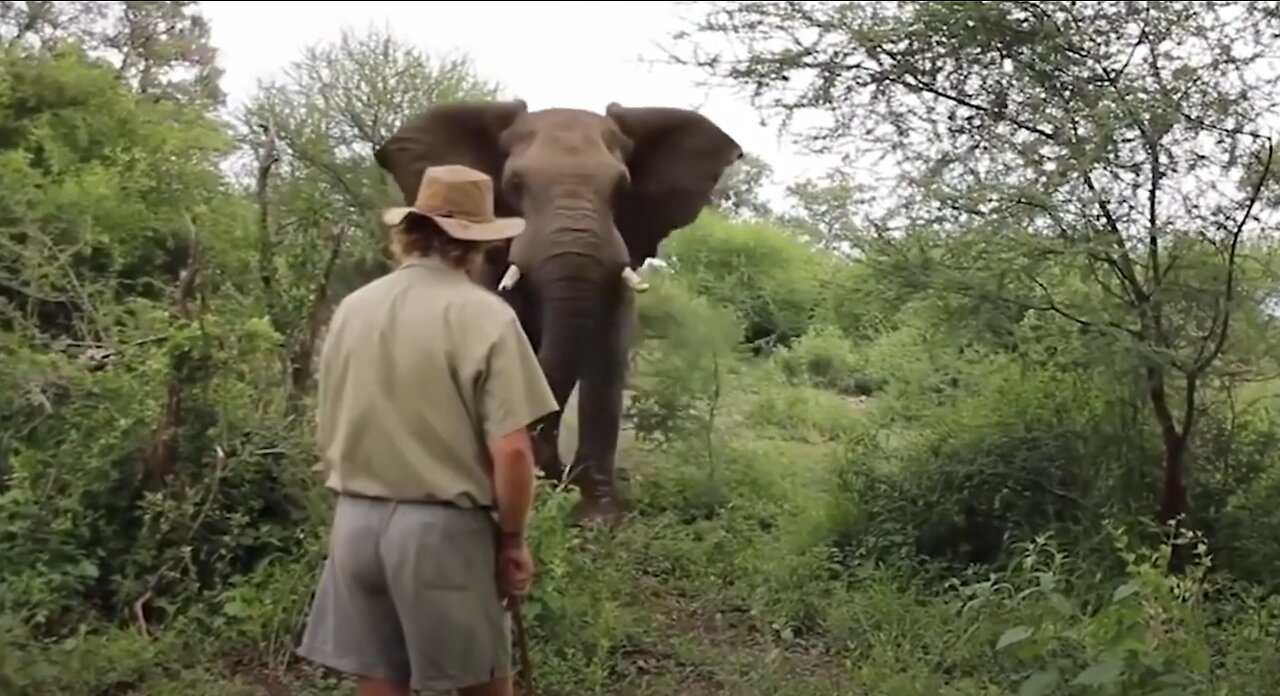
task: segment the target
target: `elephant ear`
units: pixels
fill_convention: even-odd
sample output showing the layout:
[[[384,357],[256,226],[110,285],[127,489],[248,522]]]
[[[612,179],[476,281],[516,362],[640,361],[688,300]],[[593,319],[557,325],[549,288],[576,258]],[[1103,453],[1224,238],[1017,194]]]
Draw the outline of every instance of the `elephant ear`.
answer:
[[[606,114],[631,142],[627,163],[631,179],[630,192],[618,205],[616,223],[629,248],[633,267],[641,265],[645,259],[656,255],[658,245],[673,231],[692,223],[711,199],[712,192],[727,168],[743,156],[743,150],[737,142],[708,118],[692,110],[666,107],[625,107],[615,102],[607,105]]]
[[[373,153],[376,163],[393,178],[407,205],[414,201],[424,172],[430,166],[449,164],[465,165],[486,173],[495,180],[495,207],[499,215],[514,215],[511,205],[502,199],[499,184],[506,156],[501,144],[501,134],[520,116],[527,113],[527,103],[522,100],[506,101],[460,101],[434,105],[406,122]]]

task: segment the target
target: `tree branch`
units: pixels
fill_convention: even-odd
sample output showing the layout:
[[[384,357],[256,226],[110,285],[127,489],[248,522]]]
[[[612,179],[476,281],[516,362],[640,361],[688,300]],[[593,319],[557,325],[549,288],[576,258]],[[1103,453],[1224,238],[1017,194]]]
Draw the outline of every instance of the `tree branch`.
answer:
[[[1223,349],[1227,340],[1235,292],[1235,274],[1239,242],[1271,171],[1271,166],[1274,159],[1274,145],[1270,138],[1264,138],[1264,161],[1262,171],[1254,183],[1244,210],[1231,235],[1227,263],[1227,271],[1222,301],[1219,305],[1219,312],[1215,312],[1215,324],[1219,324],[1217,334],[1211,349],[1205,354],[1202,350],[1193,364],[1193,369],[1197,372],[1204,370],[1214,362]]]
[[[176,441],[182,418],[184,379],[181,368],[182,356],[174,356],[165,390],[165,398],[159,423],[154,431],[144,478],[144,486],[152,488],[162,485],[176,467]],[[170,314],[184,323],[192,320],[191,302],[195,295],[197,280],[202,267],[203,254],[198,233],[189,218],[190,244],[188,261],[171,293]]]
[[[308,307],[305,328],[296,345],[291,372],[290,389],[288,402],[290,410],[296,406],[311,377],[313,361],[317,339],[322,324],[321,309],[328,295],[329,287],[333,273],[341,254],[347,232],[345,226],[331,231],[331,245],[325,265],[317,281]]]
[[[274,125],[269,117],[268,121],[257,126],[263,134],[259,145],[256,188],[259,221],[259,272],[269,316],[276,330],[280,331],[276,309],[274,282],[275,277],[274,260],[274,237],[270,220],[270,202],[269,187],[271,170],[279,162]]]
[[[227,457],[221,446],[215,446],[215,461],[208,492],[199,511],[189,527],[183,543],[180,547],[189,545],[195,537],[196,533],[205,522],[218,496],[222,477],[227,467]],[[172,557],[151,576],[142,594],[132,603],[132,611],[140,633],[145,637],[149,637],[145,608],[163,577],[173,569],[175,563]]]

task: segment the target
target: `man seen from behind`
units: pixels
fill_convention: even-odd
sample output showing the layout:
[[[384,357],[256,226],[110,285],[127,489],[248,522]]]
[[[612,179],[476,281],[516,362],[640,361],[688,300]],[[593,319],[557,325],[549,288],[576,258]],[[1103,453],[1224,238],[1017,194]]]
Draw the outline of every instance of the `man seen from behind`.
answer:
[[[479,262],[485,245],[512,238],[524,230],[524,219],[494,217],[492,179],[477,170],[451,165],[426,169],[414,206],[385,211],[399,267],[342,299],[330,323],[319,363],[317,443],[327,487],[337,494],[329,549],[299,651],[300,656],[355,677],[358,696],[408,696],[414,690],[476,696],[507,696],[512,693],[510,623],[505,604],[526,596],[534,569],[524,536],[533,498],[534,462],[526,427],[558,407],[514,311],[499,297],[472,281],[466,272]]]

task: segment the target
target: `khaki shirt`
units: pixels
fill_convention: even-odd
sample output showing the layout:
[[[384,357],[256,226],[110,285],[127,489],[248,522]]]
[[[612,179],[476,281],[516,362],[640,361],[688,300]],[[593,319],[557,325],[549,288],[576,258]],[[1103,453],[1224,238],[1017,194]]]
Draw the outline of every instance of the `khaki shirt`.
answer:
[[[339,303],[328,327],[319,364],[317,434],[321,470],[327,473],[326,486],[336,492],[390,499],[449,501],[468,507],[494,507],[489,442],[525,426],[558,408],[531,346],[512,309],[503,300],[437,259],[413,259],[394,271],[354,291]]]

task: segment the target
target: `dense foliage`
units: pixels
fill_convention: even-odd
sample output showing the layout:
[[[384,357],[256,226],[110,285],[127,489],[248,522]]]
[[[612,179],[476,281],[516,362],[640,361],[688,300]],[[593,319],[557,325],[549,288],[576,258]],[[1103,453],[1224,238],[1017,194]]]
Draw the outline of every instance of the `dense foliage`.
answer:
[[[699,29],[739,41],[738,62],[696,57],[710,69],[753,86],[777,108],[821,110],[836,117],[812,144],[834,149],[858,131],[905,163],[893,191],[870,202],[849,172],[790,185],[792,210],[771,210],[756,190],[772,171],[754,157],[724,181],[705,215],[665,243],[645,295],[622,456],[637,514],[615,532],[565,527],[566,495],[540,488],[533,536],[539,572],[527,611],[540,694],[566,694],[1207,695],[1267,693],[1280,678],[1280,328],[1279,179],[1260,158],[1280,78],[1253,56],[1280,54],[1280,16],[1273,3],[780,3],[701,3]],[[461,57],[439,58],[373,31],[313,47],[236,112],[222,110],[213,54],[194,3],[0,3],[0,618],[0,694],[338,694],[351,688],[291,655],[323,555],[330,502],[311,473],[311,365],[333,302],[387,268],[374,213],[394,196],[368,154],[393,123],[430,102],[503,92]],[[1185,494],[1169,509],[1171,471]]]

